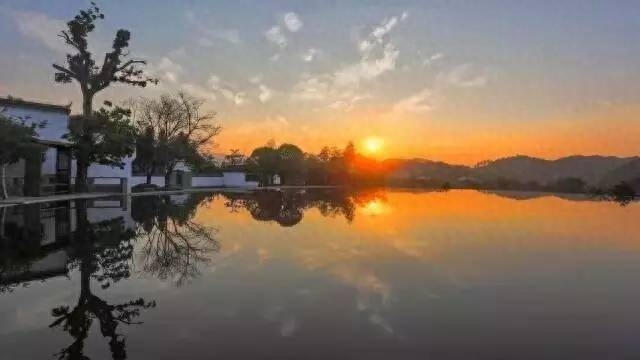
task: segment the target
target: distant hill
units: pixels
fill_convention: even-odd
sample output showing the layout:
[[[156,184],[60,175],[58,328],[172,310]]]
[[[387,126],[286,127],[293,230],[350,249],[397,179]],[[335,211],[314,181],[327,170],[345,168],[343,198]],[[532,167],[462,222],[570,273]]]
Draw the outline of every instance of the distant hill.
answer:
[[[529,182],[536,182],[540,184],[550,184],[563,178],[580,178],[590,186],[610,186],[621,181],[629,181],[640,177],[640,158],[636,157],[625,158],[608,156],[585,156],[579,155],[566,157],[554,160],[549,160],[519,155],[488,161],[484,161],[473,167],[458,165],[454,165],[422,159],[411,159],[405,160],[393,159],[385,162],[390,170],[390,179],[430,179],[450,182],[465,179],[472,179],[482,182],[493,181],[502,178],[524,183]]]
[[[444,181],[454,181],[462,177],[470,176],[472,172],[472,168],[462,165],[453,165],[442,162],[438,162],[424,159],[386,159],[383,164],[385,168],[390,169],[389,177],[392,179],[436,179]]]
[[[604,176],[600,180],[600,186],[605,187],[610,187],[614,185],[624,181],[629,183],[638,189],[639,188],[638,184],[640,184],[640,158],[636,158],[610,171]]]

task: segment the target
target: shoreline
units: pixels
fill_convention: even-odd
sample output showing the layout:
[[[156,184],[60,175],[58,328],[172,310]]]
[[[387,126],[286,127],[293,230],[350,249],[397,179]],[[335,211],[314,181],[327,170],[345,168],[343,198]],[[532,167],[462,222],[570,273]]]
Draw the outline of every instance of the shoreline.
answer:
[[[602,200],[606,201],[611,199],[598,197],[588,193],[574,193],[552,192],[536,190],[508,190],[486,189],[454,188],[445,190],[438,188],[432,188],[381,186],[358,186],[316,185],[302,185],[298,186],[280,186],[250,187],[204,187],[181,189],[160,190],[137,192],[122,193],[118,192],[84,193],[66,194],[36,197],[18,197],[5,200],[0,200],[0,209],[16,206],[83,199],[93,199],[123,197],[132,197],[156,195],[162,195],[185,194],[203,192],[234,193],[248,193],[256,191],[267,190],[308,189],[363,189],[367,188],[372,189],[384,189],[408,192],[446,192],[451,190],[470,191],[475,191],[489,194],[504,195],[529,194],[530,196],[517,197],[513,196],[514,199],[531,199],[544,196],[554,196],[567,199],[578,200]],[[631,201],[637,200],[637,197]]]

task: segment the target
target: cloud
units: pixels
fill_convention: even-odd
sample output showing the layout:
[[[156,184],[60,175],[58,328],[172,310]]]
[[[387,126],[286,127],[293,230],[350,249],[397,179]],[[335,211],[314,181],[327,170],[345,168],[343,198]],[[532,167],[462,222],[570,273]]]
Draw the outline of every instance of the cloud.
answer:
[[[258,133],[265,138],[274,138],[280,136],[285,132],[289,130],[291,125],[287,118],[281,115],[275,116],[267,116],[263,121],[255,121],[255,120],[243,122],[234,127],[233,131],[241,138],[243,138],[247,135],[252,135]]]
[[[371,96],[361,94],[359,88],[363,83],[372,81],[386,73],[395,70],[401,51],[385,36],[402,21],[402,17],[394,16],[383,20],[378,26],[373,28],[366,38],[357,43],[356,50],[359,57],[355,62],[343,65],[333,71],[315,75],[302,74],[299,80],[292,89],[292,97],[299,100],[314,101],[326,101],[328,109],[351,111],[358,102]],[[312,60],[315,52],[310,52],[306,58],[303,55],[303,60]]]
[[[309,48],[305,53],[303,53],[301,57],[303,61],[308,62],[312,62],[315,58],[320,52],[318,49],[313,48]]]
[[[379,39],[381,39],[393,29],[399,22],[398,17],[394,16],[393,17],[383,20],[383,21],[378,27],[374,28],[374,29],[371,34],[374,38]]]
[[[270,58],[269,56],[269,60],[272,62],[276,62],[280,60],[279,59],[281,58],[281,53],[277,53],[273,54]]]
[[[216,94],[212,91],[202,87],[198,85],[187,83],[181,85],[181,89],[193,96],[207,100],[211,101],[215,101],[217,98]]]
[[[433,110],[433,106],[432,102],[433,98],[433,92],[428,88],[426,88],[412,95],[397,102],[393,106],[393,111],[399,113],[424,113]]]
[[[436,76],[436,83],[449,86],[463,88],[483,87],[487,84],[488,78],[486,74],[479,72],[475,66],[469,63],[466,63],[458,66],[447,72],[442,72]]]
[[[147,69],[151,75],[159,78],[168,82],[172,84],[176,84],[179,82],[179,78],[184,72],[184,68],[180,65],[174,62],[173,60],[166,56],[163,56],[157,64],[149,64],[148,69]]]
[[[334,77],[336,85],[343,86],[359,83],[364,80],[371,80],[376,78],[384,73],[395,69],[400,52],[392,43],[385,44],[381,54],[379,57],[374,57],[367,54],[361,58],[359,62],[345,67],[335,72]]]
[[[58,52],[65,53],[68,49],[64,42],[58,35],[62,30],[66,28],[66,23],[62,20],[51,18],[44,14],[36,12],[9,10],[1,10],[5,15],[14,19],[18,27],[19,32],[26,37],[30,38],[39,42],[51,50]]]
[[[187,22],[195,27],[203,36],[199,37],[196,42],[201,46],[206,47],[211,47],[215,44],[213,40],[221,40],[233,44],[237,44],[241,43],[241,39],[238,30],[226,28],[212,28],[199,21],[195,13],[191,11],[187,11],[185,15]]]
[[[279,26],[276,25],[264,32],[264,35],[268,42],[269,42],[283,49],[287,46],[288,42],[286,38],[283,34]]]
[[[431,65],[434,62],[443,58],[444,56],[445,55],[441,52],[438,52],[434,54],[427,57],[423,60],[422,65],[423,67]]]
[[[221,95],[226,99],[238,106],[245,104],[248,100],[245,92],[235,91],[231,85],[223,81],[215,74],[211,74],[209,79],[207,83],[212,90],[217,93]]]
[[[270,88],[263,84],[260,84],[259,87],[260,92],[258,96],[260,102],[265,103],[272,98],[273,94],[273,92]]]
[[[293,90],[293,94],[295,98],[303,100],[322,100],[327,98],[330,88],[329,83],[323,79],[319,77],[310,76],[306,74],[303,74],[302,79],[294,86]]]
[[[352,111],[357,103],[363,100],[370,98],[370,95],[355,95],[350,98],[342,99],[336,101],[328,105],[330,109],[343,111],[348,112]]]
[[[249,77],[249,82],[253,84],[259,84],[261,83],[264,76],[262,75],[264,74],[257,74],[250,78]]]
[[[296,32],[302,29],[303,25],[304,25],[297,14],[293,12],[289,12],[284,15],[283,20],[286,27],[290,32]]]

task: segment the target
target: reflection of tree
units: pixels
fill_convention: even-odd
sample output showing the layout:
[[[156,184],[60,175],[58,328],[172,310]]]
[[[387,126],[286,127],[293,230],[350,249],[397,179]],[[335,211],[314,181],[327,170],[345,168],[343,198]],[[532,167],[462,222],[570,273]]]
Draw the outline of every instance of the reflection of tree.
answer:
[[[58,354],[58,359],[88,359],[83,353],[84,341],[87,337],[94,320],[98,320],[102,335],[109,338],[109,345],[113,359],[126,359],[125,337],[116,331],[119,324],[134,324],[142,309],[155,308],[155,301],[147,302],[141,298],[116,305],[111,305],[91,292],[91,279],[97,280],[103,289],[120,280],[129,277],[129,264],[133,249],[132,240],[135,235],[133,231],[125,229],[123,218],[112,219],[92,224],[88,221],[86,200],[75,200],[77,230],[76,228],[69,252],[80,273],[80,295],[77,303],[73,308],[62,306],[53,309],[52,314],[56,319],[49,327],[60,327],[76,340]]]
[[[144,239],[145,242],[140,251],[140,257],[143,270],[163,280],[172,279],[178,286],[200,275],[200,265],[209,262],[209,254],[219,250],[219,245],[214,236],[214,229],[202,225],[191,220],[200,204],[211,197],[207,194],[197,193],[189,196],[183,204],[179,204],[169,196],[153,196],[135,197],[132,201],[132,217],[139,225],[139,238]]]
[[[296,226],[303,218],[305,210],[317,207],[323,216],[344,216],[349,222],[353,221],[355,208],[353,196],[345,191],[333,189],[307,189],[305,190],[262,190],[250,193],[227,193],[223,195],[227,198],[225,205],[232,212],[237,212],[239,207],[245,208],[256,221],[273,221],[284,227]]]

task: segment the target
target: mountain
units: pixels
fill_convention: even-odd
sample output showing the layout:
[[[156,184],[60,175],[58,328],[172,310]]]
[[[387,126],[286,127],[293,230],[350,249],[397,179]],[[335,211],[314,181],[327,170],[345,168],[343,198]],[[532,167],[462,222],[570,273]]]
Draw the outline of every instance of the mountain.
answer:
[[[608,172],[600,181],[600,186],[607,188],[624,181],[636,186],[640,183],[640,158],[636,158]]]
[[[500,177],[516,180],[521,182],[534,181],[541,183],[550,183],[562,178],[573,177],[583,179],[588,185],[597,186],[606,174],[637,158],[626,158],[598,156],[574,156],[566,157],[555,160],[548,160],[524,156],[515,156],[481,163],[474,170],[475,175],[484,180],[494,179]]]
[[[462,177],[470,176],[472,170],[470,167],[462,165],[453,165],[442,162],[438,162],[424,159],[391,159],[383,161],[383,167],[390,170],[389,178],[392,180],[409,179],[436,179],[442,181],[454,181]]]
[[[590,186],[611,186],[622,181],[640,178],[640,157],[625,158],[609,156],[585,156],[579,155],[550,160],[520,155],[488,161],[484,161],[473,167],[461,165],[455,165],[423,159],[413,159],[403,160],[395,159],[385,161],[390,171],[389,177],[396,180],[401,179],[427,179],[452,182],[464,178],[482,182],[490,182],[502,178],[523,183],[534,182],[541,184],[552,184],[560,179],[573,178],[580,178]]]

